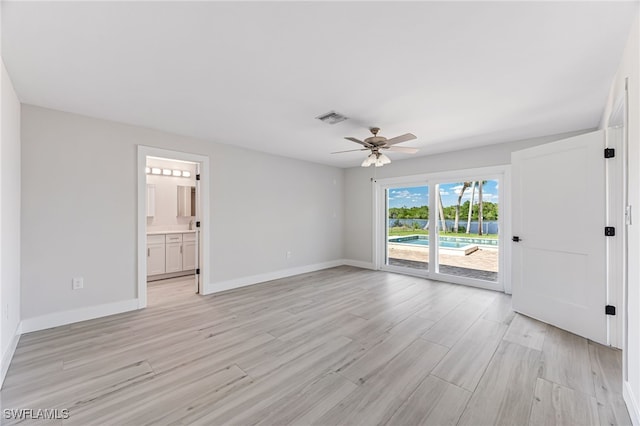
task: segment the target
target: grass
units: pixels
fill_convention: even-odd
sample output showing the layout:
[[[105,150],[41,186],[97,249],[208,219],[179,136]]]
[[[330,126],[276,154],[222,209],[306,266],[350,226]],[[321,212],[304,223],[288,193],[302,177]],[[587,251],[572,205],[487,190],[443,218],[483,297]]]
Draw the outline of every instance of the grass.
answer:
[[[398,227],[394,227],[389,230],[389,235],[392,236],[418,235],[428,235],[428,231],[427,230],[419,229],[411,229]]]
[[[389,236],[395,236],[418,235],[428,235],[428,230],[420,229],[413,229],[405,227],[393,227],[389,229]],[[476,238],[497,239],[499,235],[495,234],[486,234],[480,235],[476,233],[471,233],[467,234],[463,232],[456,233],[450,232],[441,232],[440,235],[445,236],[461,237]]]

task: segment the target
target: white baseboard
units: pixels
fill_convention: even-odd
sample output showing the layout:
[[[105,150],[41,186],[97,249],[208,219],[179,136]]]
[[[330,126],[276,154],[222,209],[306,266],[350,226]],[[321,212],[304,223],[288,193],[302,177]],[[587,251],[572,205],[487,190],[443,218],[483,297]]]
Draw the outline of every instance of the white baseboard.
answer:
[[[638,400],[631,387],[629,382],[625,381],[623,384],[623,398],[627,407],[633,426],[640,426],[640,409],[638,405]]]
[[[139,309],[137,298],[128,300],[58,312],[22,320],[20,324],[22,334],[69,324],[116,314]],[[348,265],[368,269],[374,269],[373,263],[344,259],[331,261],[291,268],[261,274],[233,279],[205,285],[204,295],[211,294],[273,280],[344,265]]]
[[[280,270],[256,275],[243,277],[209,284],[205,285],[204,294],[206,295],[260,283],[292,276],[316,271],[320,270],[345,265],[344,260],[338,260]]]
[[[22,320],[21,325],[21,331],[24,333],[46,329],[64,325],[126,312],[138,309],[138,299],[127,300],[65,311],[57,312],[37,317]]]
[[[20,323],[19,323],[11,340],[8,347],[2,355],[1,361],[0,382],[0,389],[3,384],[12,359],[19,341],[21,334],[21,327]]]
[[[370,262],[360,261],[348,259],[343,259],[343,264],[345,265],[357,267],[365,269],[368,269],[375,270],[375,268],[374,264]]]

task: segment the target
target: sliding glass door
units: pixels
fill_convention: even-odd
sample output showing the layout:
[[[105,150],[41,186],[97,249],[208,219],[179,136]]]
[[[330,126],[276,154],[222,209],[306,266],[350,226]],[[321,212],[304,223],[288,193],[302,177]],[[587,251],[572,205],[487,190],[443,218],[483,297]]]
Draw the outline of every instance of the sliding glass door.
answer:
[[[501,231],[504,221],[501,208],[504,198],[501,192],[505,175],[492,169],[490,173],[482,173],[486,168],[466,172],[426,175],[418,177],[389,179],[377,182],[377,266],[385,270],[423,276],[440,280],[500,290],[504,289],[502,277],[503,257]]]

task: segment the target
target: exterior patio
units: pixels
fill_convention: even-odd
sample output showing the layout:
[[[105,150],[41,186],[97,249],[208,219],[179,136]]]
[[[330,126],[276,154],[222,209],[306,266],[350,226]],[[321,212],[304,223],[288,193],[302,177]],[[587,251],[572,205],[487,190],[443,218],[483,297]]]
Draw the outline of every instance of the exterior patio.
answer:
[[[445,254],[440,253],[440,267],[439,269],[441,273],[490,281],[497,281],[498,267],[498,250],[484,247],[479,247],[479,249],[465,256]],[[428,247],[421,247],[409,246],[405,244],[396,244],[390,243],[388,246],[388,257],[390,265],[407,267],[417,269],[427,269],[428,265],[429,251]]]

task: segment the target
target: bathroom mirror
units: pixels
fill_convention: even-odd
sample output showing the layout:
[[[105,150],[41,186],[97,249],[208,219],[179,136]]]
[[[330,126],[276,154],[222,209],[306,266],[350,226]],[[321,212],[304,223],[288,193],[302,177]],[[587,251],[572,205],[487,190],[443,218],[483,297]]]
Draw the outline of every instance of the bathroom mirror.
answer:
[[[177,186],[178,192],[177,190],[178,204],[177,202],[178,210],[177,215],[183,217],[190,217],[195,216],[196,212],[196,190],[195,186]]]

